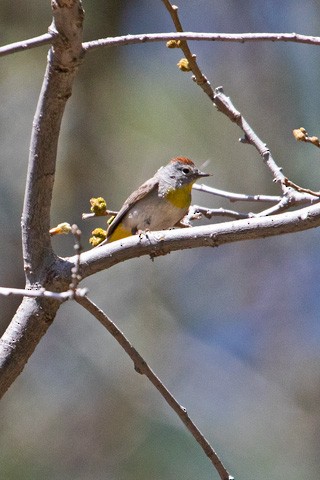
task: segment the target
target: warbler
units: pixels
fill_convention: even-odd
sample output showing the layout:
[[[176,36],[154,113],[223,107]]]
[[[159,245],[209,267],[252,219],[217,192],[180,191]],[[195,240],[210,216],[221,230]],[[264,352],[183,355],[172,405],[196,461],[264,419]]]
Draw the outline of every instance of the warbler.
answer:
[[[99,246],[133,235],[139,232],[151,230],[162,230],[177,226],[186,226],[179,223],[187,213],[191,202],[191,191],[193,183],[199,178],[211,175],[200,171],[190,159],[183,157],[175,157],[167,165],[160,168],[153,177],[148,180],[129,196],[116,216],[107,229],[106,239]]]

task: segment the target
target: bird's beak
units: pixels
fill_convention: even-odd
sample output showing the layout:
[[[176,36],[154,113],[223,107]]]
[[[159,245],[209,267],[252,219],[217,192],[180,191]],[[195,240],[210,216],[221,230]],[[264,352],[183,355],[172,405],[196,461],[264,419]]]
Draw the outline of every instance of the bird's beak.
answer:
[[[207,173],[200,171],[199,172],[198,170],[197,175],[200,179],[200,177],[205,177],[212,176],[212,175],[211,173]]]

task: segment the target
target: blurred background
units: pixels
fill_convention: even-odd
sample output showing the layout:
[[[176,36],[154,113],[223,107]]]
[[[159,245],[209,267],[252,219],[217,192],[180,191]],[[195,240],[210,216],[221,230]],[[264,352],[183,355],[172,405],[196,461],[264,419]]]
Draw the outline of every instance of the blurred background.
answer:
[[[83,282],[92,297],[120,327],[193,418],[237,480],[308,479],[319,477],[320,376],[319,275],[319,232],[314,230],[303,233],[228,245],[215,249],[201,249],[174,253],[154,260],[141,258],[121,264]],[[8,480],[101,480],[182,480],[218,478],[202,451],[148,381],[135,373],[131,362],[107,332],[75,303],[65,304],[21,375],[1,402],[0,454],[1,476]],[[103,218],[82,222],[81,213],[89,211],[89,198],[104,195],[110,208],[118,209],[127,196],[171,157],[184,154],[200,165],[209,159],[206,169],[214,174],[206,183],[217,188],[243,193],[280,194],[254,148],[239,143],[240,131],[213,108],[208,98],[176,65],[182,55],[179,50],[168,50],[163,43],[101,49],[88,53],[80,70],[63,121],[59,150],[51,222],[52,226],[63,221],[77,223],[83,232],[83,244],[87,250],[91,229],[106,226]],[[308,188],[320,190],[319,150],[309,145],[296,143],[291,130],[304,126],[310,134],[319,136],[320,80],[319,50],[314,46],[280,43],[235,44],[194,42],[189,44],[213,87],[221,85],[273,153],[274,158],[291,180]],[[32,121],[44,73],[48,46],[1,58],[0,81],[0,140],[1,144],[0,207],[0,286],[24,287],[20,226]],[[320,14],[316,0],[245,0],[198,0],[178,3],[185,31],[226,32],[293,32],[319,36]],[[90,40],[115,35],[173,31],[171,19],[160,1],[135,1],[97,0],[85,3],[84,40]],[[45,33],[51,21],[50,1],[0,1],[0,41],[2,45]],[[195,191],[194,204],[254,210],[255,205],[233,204]],[[0,297],[1,331],[5,330],[21,300]],[[55,251],[62,256],[73,255],[72,237],[53,238]]]

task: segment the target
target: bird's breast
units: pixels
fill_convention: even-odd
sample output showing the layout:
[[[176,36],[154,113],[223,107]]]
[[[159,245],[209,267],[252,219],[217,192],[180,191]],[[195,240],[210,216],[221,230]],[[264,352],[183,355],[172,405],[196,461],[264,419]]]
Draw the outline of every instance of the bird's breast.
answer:
[[[136,205],[132,206],[123,221],[123,222],[132,232],[140,230],[159,230],[171,228],[183,218],[187,212],[191,201],[191,188],[187,189],[184,187],[173,191],[169,191],[164,195],[160,195],[158,191],[154,190],[153,192],[137,202]]]

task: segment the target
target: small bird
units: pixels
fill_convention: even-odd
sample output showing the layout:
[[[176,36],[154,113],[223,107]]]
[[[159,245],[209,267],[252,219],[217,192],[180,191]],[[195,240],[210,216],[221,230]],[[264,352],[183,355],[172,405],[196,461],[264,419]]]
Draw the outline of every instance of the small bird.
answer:
[[[129,196],[116,216],[108,228],[106,238],[99,246],[133,235],[139,232],[151,230],[162,230],[177,226],[186,226],[179,223],[187,213],[191,202],[191,191],[193,183],[199,178],[211,175],[200,171],[190,159],[183,157],[175,157],[167,165],[160,168],[153,177],[148,180]]]

